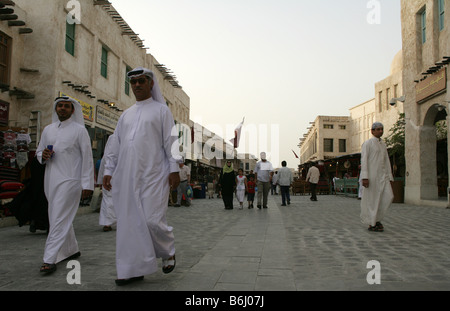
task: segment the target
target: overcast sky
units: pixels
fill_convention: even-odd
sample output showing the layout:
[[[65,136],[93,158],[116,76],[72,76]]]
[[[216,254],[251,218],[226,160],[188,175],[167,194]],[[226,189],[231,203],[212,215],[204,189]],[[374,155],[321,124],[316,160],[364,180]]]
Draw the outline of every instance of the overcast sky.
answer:
[[[291,150],[299,154],[298,143],[309,125],[318,115],[349,116],[349,109],[375,97],[374,84],[388,76],[393,58],[401,49],[400,0],[169,0],[109,0],[144,43],[151,54],[174,73],[183,89],[190,98],[190,118],[228,139],[232,138],[234,128],[245,117],[244,131],[257,130],[257,138],[246,136],[241,141],[240,152],[249,152],[259,156],[259,151],[267,151],[275,167],[280,166],[280,161],[286,160],[289,167],[296,168],[299,163]]]

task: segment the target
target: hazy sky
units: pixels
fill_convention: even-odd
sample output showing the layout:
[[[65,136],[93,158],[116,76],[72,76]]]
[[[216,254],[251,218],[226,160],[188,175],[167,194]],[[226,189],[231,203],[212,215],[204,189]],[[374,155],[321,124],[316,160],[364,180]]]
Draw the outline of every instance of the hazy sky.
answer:
[[[289,167],[296,167],[300,163],[291,150],[299,154],[298,143],[309,125],[319,115],[331,115],[348,116],[351,108],[375,97],[374,84],[388,76],[393,58],[401,49],[400,0],[202,0],[109,0],[131,27],[139,36],[157,61],[173,71],[183,89],[190,98],[190,119],[214,131],[222,130],[222,137],[228,140],[232,138],[234,127],[245,117],[244,125],[257,131],[257,144],[247,135],[241,142],[240,152],[249,152],[258,156],[261,150],[274,155],[272,161],[275,167],[280,166],[279,161],[286,160]],[[279,129],[275,137],[280,150],[272,150],[271,128]],[[380,4],[380,11],[373,4]]]

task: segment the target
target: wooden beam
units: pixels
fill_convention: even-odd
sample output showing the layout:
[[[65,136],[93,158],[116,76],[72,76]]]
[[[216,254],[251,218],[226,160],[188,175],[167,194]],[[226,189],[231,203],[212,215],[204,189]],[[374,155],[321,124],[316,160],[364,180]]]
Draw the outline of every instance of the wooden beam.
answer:
[[[28,34],[33,32],[33,29],[29,28],[20,28],[19,30],[19,34]]]
[[[0,20],[17,20],[18,18],[18,16],[14,14],[11,15],[7,14],[2,14],[4,15],[0,15]]]
[[[8,22],[8,26],[24,26],[27,24],[23,21],[19,20],[11,20],[9,21]]]

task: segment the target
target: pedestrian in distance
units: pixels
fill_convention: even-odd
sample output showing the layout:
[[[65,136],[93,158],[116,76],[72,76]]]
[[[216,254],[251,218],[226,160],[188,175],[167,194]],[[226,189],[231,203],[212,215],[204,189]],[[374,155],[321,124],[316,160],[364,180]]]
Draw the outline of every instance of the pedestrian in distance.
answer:
[[[144,276],[155,273],[158,268],[157,258],[162,258],[162,272],[169,273],[174,269],[176,264],[173,228],[167,224],[166,214],[168,206],[167,201],[170,190],[178,187],[180,181],[179,168],[180,157],[177,136],[173,134],[174,122],[172,114],[163,97],[157,80],[153,72],[146,68],[139,67],[127,73],[132,89],[137,101],[120,116],[114,134],[117,144],[105,156],[105,170],[103,182],[103,187],[112,192],[117,221],[116,250],[117,286],[125,285],[135,281],[143,280]]]
[[[100,210],[99,214],[99,225],[103,226],[103,231],[105,232],[112,231],[112,226],[116,224],[117,221],[114,208],[113,200],[112,196],[111,191],[109,191],[103,187],[103,181],[105,166],[105,162],[102,157],[98,170],[97,183],[102,186],[102,198]],[[110,148],[117,148],[113,145],[116,143],[115,136],[111,135],[108,139],[107,143],[105,147],[105,152],[108,153]]]
[[[180,178],[180,182],[178,187],[177,188],[177,202],[174,207],[180,207],[182,202],[182,197],[184,194],[185,200],[185,204],[188,208],[189,207],[191,203],[187,192],[190,184],[190,173],[191,171],[189,166],[188,166],[184,164],[186,163],[183,162],[179,163],[180,173],[179,171]]]
[[[45,164],[44,189],[48,201],[49,231],[45,246],[43,262],[40,271],[44,273],[50,273],[56,271],[56,264],[64,260],[76,258],[81,255],[73,226],[73,221],[76,215],[81,199],[85,199],[92,195],[94,188],[94,167],[91,143],[88,133],[84,125],[84,119],[80,103],[70,97],[59,97],[54,101],[53,108],[52,123],[44,128],[39,145],[36,151],[37,159],[41,164]]]
[[[228,159],[222,170],[220,174],[219,181],[220,186],[221,190],[221,195],[226,209],[233,209],[233,198],[236,187],[236,175],[231,161]]]
[[[271,173],[271,195],[278,195],[278,191],[277,188],[279,184],[278,183],[278,175],[276,171]]]
[[[215,189],[215,183],[214,174],[211,172],[207,177],[207,184],[208,198],[211,199],[214,197]]]
[[[248,207],[249,209],[254,208],[253,205],[255,194],[256,182],[255,184],[254,178],[254,174],[250,174],[249,177],[249,179],[247,183],[247,197]]]
[[[310,186],[311,195],[310,200],[313,201],[317,201],[317,197],[316,192],[317,185],[320,179],[320,172],[316,165],[312,165],[309,169],[307,174],[306,181],[309,182]]]
[[[291,170],[287,167],[287,163],[286,161],[282,161],[282,168],[280,168],[277,175],[278,175],[278,182],[280,186],[280,190],[282,198],[282,206],[290,205],[290,189],[293,182],[293,178]]]
[[[381,222],[383,219],[394,198],[392,187],[393,177],[386,145],[381,138],[384,132],[384,125],[376,121],[372,126],[371,131],[373,136],[362,145],[361,158],[361,168],[360,177],[364,188],[361,201],[361,219],[363,223],[369,226],[368,231],[384,231],[384,227]]]
[[[270,173],[273,172],[273,167],[271,163],[267,160],[265,152],[261,152],[260,155],[261,160],[256,163],[255,170],[255,174],[257,182],[257,206],[260,210],[262,205],[263,208],[267,208],[268,200],[268,194],[271,188],[270,179]]]

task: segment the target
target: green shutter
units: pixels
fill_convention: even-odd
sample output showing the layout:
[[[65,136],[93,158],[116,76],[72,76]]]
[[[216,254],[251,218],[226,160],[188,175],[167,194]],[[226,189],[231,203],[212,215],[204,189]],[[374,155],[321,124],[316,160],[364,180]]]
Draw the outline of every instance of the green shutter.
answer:
[[[106,78],[107,78],[108,60],[108,50],[104,47],[102,47],[101,64],[101,75]]]
[[[66,22],[66,35],[65,48],[67,52],[73,56],[74,56],[75,50],[75,23],[71,24]]]

